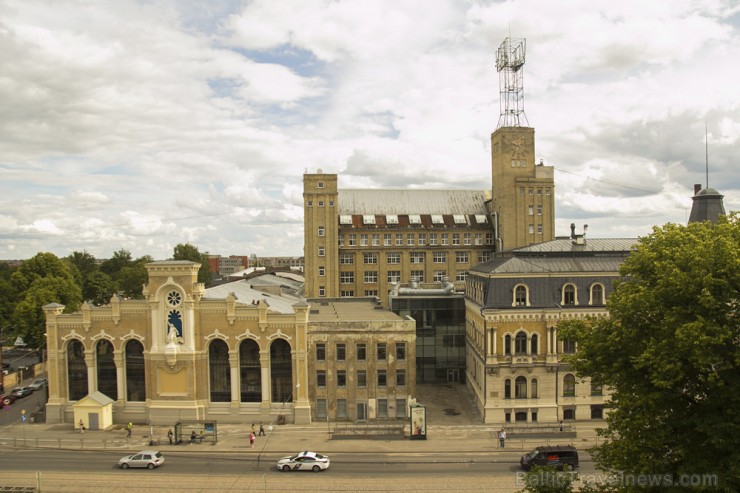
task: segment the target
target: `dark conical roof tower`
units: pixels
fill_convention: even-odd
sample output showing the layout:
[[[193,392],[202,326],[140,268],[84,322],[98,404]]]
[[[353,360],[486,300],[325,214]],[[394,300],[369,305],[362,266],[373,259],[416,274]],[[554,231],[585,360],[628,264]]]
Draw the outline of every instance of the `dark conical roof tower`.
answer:
[[[723,202],[723,195],[713,188],[709,188],[701,189],[701,185],[697,184],[693,186],[695,194],[692,198],[693,203],[689,219],[689,223],[695,222],[710,221],[715,224],[719,217],[726,214]]]

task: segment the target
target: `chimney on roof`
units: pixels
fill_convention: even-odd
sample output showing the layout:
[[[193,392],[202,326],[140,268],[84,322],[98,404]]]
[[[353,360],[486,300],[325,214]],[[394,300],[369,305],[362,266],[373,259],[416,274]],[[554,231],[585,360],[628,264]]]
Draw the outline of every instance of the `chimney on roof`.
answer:
[[[694,195],[698,194],[699,191],[701,191],[701,184],[694,184]]]
[[[571,239],[575,239],[576,235],[575,234],[575,223],[571,223],[570,227],[571,231],[571,236],[570,234]]]

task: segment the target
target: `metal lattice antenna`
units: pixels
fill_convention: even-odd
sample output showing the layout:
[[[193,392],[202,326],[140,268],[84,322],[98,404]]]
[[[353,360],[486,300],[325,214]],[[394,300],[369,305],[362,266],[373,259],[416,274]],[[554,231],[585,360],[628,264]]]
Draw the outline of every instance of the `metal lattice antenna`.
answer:
[[[509,127],[530,126],[524,112],[523,68],[526,54],[526,39],[522,38],[518,39],[507,37],[496,52],[496,68],[499,73],[500,97],[500,113],[497,128]]]

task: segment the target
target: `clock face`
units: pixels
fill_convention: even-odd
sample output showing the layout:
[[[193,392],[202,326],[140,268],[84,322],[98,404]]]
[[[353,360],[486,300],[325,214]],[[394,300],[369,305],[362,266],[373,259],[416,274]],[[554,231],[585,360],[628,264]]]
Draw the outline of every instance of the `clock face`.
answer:
[[[175,307],[175,306],[179,306],[182,301],[182,297],[180,293],[176,291],[172,291],[168,293],[166,298],[169,305]]]
[[[523,157],[527,154],[526,147],[526,141],[522,135],[515,135],[510,141],[510,146],[512,153],[512,157],[517,158]]]

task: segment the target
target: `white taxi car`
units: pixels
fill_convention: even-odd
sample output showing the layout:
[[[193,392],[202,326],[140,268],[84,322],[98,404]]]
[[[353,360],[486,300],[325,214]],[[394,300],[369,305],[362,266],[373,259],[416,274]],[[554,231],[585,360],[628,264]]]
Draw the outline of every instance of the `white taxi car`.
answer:
[[[277,469],[285,472],[292,471],[306,471],[319,472],[328,469],[330,465],[330,460],[328,456],[309,451],[304,451],[295,455],[281,458],[277,463]]]

